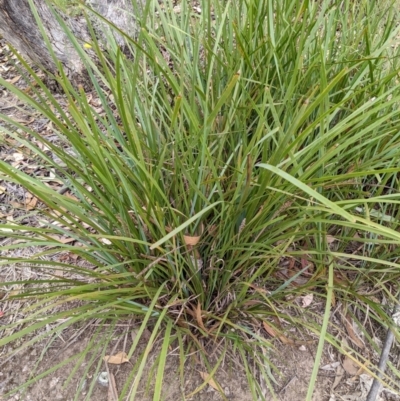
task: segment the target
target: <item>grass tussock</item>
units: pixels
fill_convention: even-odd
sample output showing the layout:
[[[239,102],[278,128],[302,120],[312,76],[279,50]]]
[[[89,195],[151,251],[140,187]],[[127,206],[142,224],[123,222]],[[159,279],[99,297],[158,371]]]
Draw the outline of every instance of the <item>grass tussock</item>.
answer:
[[[85,49],[71,36],[88,69],[93,95],[102,107],[93,107],[87,93],[71,84],[61,69],[57,79],[68,101],[64,109],[31,68],[21,59],[35,85],[29,94],[0,79],[1,84],[52,123],[55,142],[3,115],[10,128],[5,133],[28,149],[36,162],[55,174],[55,180],[68,189],[66,193],[50,187],[43,179],[27,174],[0,160],[1,179],[23,186],[43,203],[41,226],[2,224],[2,230],[11,240],[2,250],[41,245],[42,253],[28,259],[3,260],[1,264],[24,263],[75,274],[73,279],[55,277],[30,284],[20,297],[33,297],[38,301],[24,320],[9,325],[22,329],[0,340],[2,346],[68,315],[69,319],[46,332],[49,336],[68,326],[95,317],[111,325],[135,315],[143,321],[138,336],[127,355],[131,357],[145,328],[151,327],[150,344],[163,329],[163,343],[155,389],[155,400],[161,394],[163,366],[169,345],[177,344],[184,349],[194,348],[207,361],[202,339],[213,340],[241,357],[255,399],[261,392],[248,359],[251,355],[259,366],[269,363],[258,350],[269,346],[265,326],[283,332],[289,323],[321,336],[309,393],[310,400],[324,341],[342,347],[328,329],[331,306],[340,300],[355,321],[361,314],[377,325],[389,320],[390,312],[368,293],[381,294],[395,303],[399,275],[399,224],[400,96],[397,37],[399,32],[397,12],[391,4],[363,1],[236,0],[223,2],[203,0],[198,14],[184,1],[178,14],[169,1],[162,10],[157,2],[147,2],[137,38],[125,37],[126,45],[122,52],[110,36],[108,49],[103,49],[94,37],[91,45],[99,64],[94,67]],[[311,293],[327,305],[322,319],[304,319],[304,309],[291,301],[294,297]],[[63,250],[83,258],[97,269],[86,269],[46,259]],[[85,301],[71,309],[48,316],[52,302]],[[134,399],[139,379],[121,389],[120,397]],[[140,376],[146,362],[146,351],[131,373]],[[107,347],[106,341],[91,343],[100,356]],[[371,347],[377,348],[365,327],[364,334]],[[269,384],[273,379],[273,370],[263,376]],[[60,236],[75,242],[60,243]],[[180,365],[183,376],[184,353]],[[357,242],[357,251],[349,250]]]

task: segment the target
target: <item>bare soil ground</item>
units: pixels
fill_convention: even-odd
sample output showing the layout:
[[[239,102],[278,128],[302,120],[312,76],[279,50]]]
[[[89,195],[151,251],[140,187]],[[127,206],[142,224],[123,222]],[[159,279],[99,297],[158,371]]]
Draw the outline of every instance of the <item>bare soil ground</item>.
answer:
[[[131,377],[131,364],[135,363],[136,353],[128,363],[113,365],[101,362],[101,356],[91,355],[69,362],[42,378],[39,374],[82,352],[91,340],[98,326],[96,320],[91,320],[83,327],[69,327],[48,338],[44,337],[42,341],[29,345],[29,338],[11,343],[0,349],[0,399],[7,401],[87,400],[100,401],[112,401],[114,396],[110,391],[111,387],[118,393],[124,386],[134,381],[136,377]],[[217,372],[215,379],[224,392],[224,397],[209,384],[205,385],[201,374],[205,369],[195,355],[187,357],[185,363],[185,379],[179,378],[179,357],[176,350],[171,349],[168,354],[162,399],[166,401],[188,400],[209,401],[226,399],[249,401],[253,399],[244,372],[240,368],[238,358],[225,361]],[[272,374],[276,382],[271,384],[276,397],[272,394],[260,371],[260,386],[264,388],[266,400],[295,401],[305,400],[317,350],[318,338],[311,333],[313,341],[305,344],[286,342],[269,336],[276,349],[266,350],[273,366]],[[326,344],[312,399],[316,401],[364,400],[371,379],[365,372],[331,347]],[[19,281],[37,277],[45,273],[27,266],[1,266],[0,273],[0,336],[12,335],[1,328],[1,326],[22,318],[21,311],[27,305],[21,300],[10,300],[9,297],[19,291],[22,285]],[[11,186],[0,181],[0,221],[9,223],[21,218],[22,214],[40,207],[19,186]],[[39,131],[46,129],[48,122],[35,116],[10,93],[0,87],[0,112]],[[128,350],[132,344],[137,322],[122,322],[115,330],[108,350],[110,354]],[[4,42],[0,42],[0,72],[3,78],[22,87],[26,86],[15,65],[12,55]],[[153,347],[136,399],[144,401],[152,399],[156,372],[152,367],[160,349]],[[344,341],[362,340],[362,334],[345,327],[339,306],[331,316],[332,321],[344,329],[333,334],[342,336]],[[24,163],[24,159],[18,148],[3,144],[0,138],[0,158],[11,163]],[[115,378],[115,385],[104,386],[96,379],[100,372],[107,372]],[[32,372],[38,380],[24,391],[8,396],[6,394],[32,379]],[[369,349],[359,350],[372,364],[376,364],[379,354]],[[313,312],[323,316],[324,305],[315,301],[306,307],[314,308]],[[35,252],[31,249],[15,249],[6,256],[27,256],[25,252]],[[87,369],[89,357],[97,358],[100,362],[97,369]],[[392,363],[399,364],[399,346],[395,345],[392,350]],[[380,399],[394,401],[400,398],[385,390]],[[0,234],[0,245],[10,244],[10,239]],[[381,331],[374,334],[377,342],[384,339],[385,333]],[[5,358],[10,352],[22,348],[19,353],[10,358]],[[16,281],[15,285],[4,287],[1,283],[7,281]],[[25,170],[33,171],[41,166],[23,166]],[[146,346],[147,339],[143,338],[138,350]],[[63,100],[60,94],[61,105]],[[299,334],[294,332],[293,337]]]

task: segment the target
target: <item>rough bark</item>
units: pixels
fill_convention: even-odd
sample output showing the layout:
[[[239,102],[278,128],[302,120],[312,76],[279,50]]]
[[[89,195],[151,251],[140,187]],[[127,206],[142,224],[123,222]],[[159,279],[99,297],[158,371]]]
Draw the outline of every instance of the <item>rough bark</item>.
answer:
[[[0,34],[24,56],[28,57],[35,63],[53,74],[57,72],[57,67],[46,45],[30,7],[28,0],[0,0]],[[45,0],[33,0],[39,15],[57,58],[62,64],[69,78],[78,83],[84,75],[84,66],[68,37],[52,13]],[[87,2],[100,14],[112,22],[121,29],[133,36],[135,35],[137,27],[135,21],[131,0],[91,0]],[[64,20],[77,38],[86,41],[90,38],[85,19],[81,17],[68,17],[64,16]],[[94,26],[99,33],[100,39],[105,40],[104,32],[107,26],[100,22],[95,22]],[[117,36],[117,41],[122,45],[122,38]]]

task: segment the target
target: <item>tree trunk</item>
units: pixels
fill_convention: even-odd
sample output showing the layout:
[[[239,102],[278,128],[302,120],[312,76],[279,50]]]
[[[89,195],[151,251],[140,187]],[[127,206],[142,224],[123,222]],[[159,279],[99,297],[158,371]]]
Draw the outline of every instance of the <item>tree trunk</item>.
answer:
[[[24,56],[28,57],[42,68],[54,74],[57,72],[57,67],[46,45],[30,7],[29,0],[0,0],[0,34]],[[79,83],[84,76],[84,66],[73,46],[47,4],[46,0],[32,0],[38,13],[57,59],[61,62],[68,77],[75,83]],[[133,37],[137,29],[131,0],[91,0],[87,2],[100,14]],[[84,17],[71,17],[63,16],[63,18],[76,37],[86,42],[90,37]],[[101,40],[105,39],[104,33],[106,25],[97,21],[93,25]],[[122,45],[123,39],[118,35],[115,39]],[[136,0],[140,2],[144,0]]]

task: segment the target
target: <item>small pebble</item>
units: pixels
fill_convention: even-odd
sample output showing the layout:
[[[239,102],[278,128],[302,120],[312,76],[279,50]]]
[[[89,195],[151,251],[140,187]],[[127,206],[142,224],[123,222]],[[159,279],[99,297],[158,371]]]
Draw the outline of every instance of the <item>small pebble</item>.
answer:
[[[49,385],[50,389],[54,388],[57,384],[59,380],[59,378],[55,377],[53,377],[50,382]]]
[[[108,387],[109,383],[108,373],[105,371],[103,372],[101,372],[98,377],[98,383],[103,386],[106,387]]]

